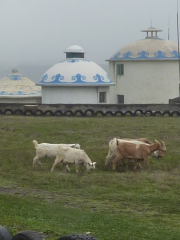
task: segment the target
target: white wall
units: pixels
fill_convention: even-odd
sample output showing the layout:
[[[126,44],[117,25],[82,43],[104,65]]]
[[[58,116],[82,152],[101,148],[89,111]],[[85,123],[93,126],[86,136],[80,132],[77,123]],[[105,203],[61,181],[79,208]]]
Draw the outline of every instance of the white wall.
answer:
[[[167,61],[169,60],[164,60],[154,61],[122,61],[114,63],[115,62],[110,62],[110,77],[115,80],[116,86],[113,91],[116,96],[116,104],[117,102],[117,94],[124,95],[124,104],[153,104],[157,103],[162,104],[169,103],[169,99],[179,97],[179,75],[178,62],[173,60]],[[124,63],[124,76],[116,76],[116,67],[113,67],[118,63]]]
[[[116,72],[115,70],[116,66],[116,62],[109,62],[109,73],[110,77],[115,84],[116,85],[110,86],[109,92],[110,90],[110,95],[109,93],[110,99],[110,103],[113,104],[117,104],[117,95],[116,91],[117,93],[116,84],[116,79],[115,72]]]
[[[90,87],[92,86],[86,87],[72,87],[56,86],[52,87],[45,86],[47,87],[42,86],[42,103],[45,104],[61,104],[59,103],[66,104],[95,104],[99,103],[99,92],[104,90],[107,94],[107,103],[109,103],[109,86],[105,87]]]
[[[15,97],[0,97],[0,103],[18,103],[29,104],[33,103],[31,104],[40,104],[41,102],[41,97],[27,97],[29,98],[25,97],[24,98],[22,97],[17,97],[13,96]]]

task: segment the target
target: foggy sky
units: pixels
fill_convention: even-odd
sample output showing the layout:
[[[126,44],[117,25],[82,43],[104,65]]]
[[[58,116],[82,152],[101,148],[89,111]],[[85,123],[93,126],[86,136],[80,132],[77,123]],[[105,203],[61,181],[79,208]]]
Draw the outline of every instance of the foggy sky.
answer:
[[[52,63],[54,64],[66,58],[64,52],[70,45],[80,45],[86,52],[85,57],[99,64],[108,64],[105,60],[109,59],[118,49],[131,42],[145,38],[145,33],[140,31],[151,26],[164,31],[157,34],[161,38],[168,39],[168,27],[169,25],[170,40],[177,43],[177,0],[0,0],[0,64],[11,69],[21,64],[38,64],[40,65]]]

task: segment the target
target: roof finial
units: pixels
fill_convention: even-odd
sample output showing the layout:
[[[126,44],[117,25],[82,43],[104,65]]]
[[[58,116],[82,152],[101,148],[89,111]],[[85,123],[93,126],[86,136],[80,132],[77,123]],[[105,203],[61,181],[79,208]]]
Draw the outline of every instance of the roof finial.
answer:
[[[150,27],[146,30],[141,30],[141,32],[146,32],[147,34],[146,38],[149,39],[153,39],[158,38],[157,33],[157,32],[161,32],[163,30],[159,30],[153,27],[152,28],[152,24],[151,27]]]

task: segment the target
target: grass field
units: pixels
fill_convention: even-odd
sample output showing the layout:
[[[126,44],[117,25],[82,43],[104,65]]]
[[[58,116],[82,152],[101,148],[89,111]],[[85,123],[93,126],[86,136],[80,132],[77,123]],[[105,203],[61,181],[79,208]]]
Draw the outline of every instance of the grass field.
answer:
[[[47,239],[57,240],[61,236],[70,234],[91,232],[98,240],[119,240],[123,239],[172,240],[180,240],[180,121],[179,117],[94,117],[36,117],[8,116],[0,115],[0,225],[6,226],[14,235],[23,230],[33,230],[42,232]],[[162,159],[158,161],[150,157],[150,170],[143,164],[143,169],[133,173],[131,164],[127,172],[121,164],[117,173],[112,172],[111,167],[106,168],[104,164],[108,149],[109,140],[117,136],[132,138],[146,137],[152,140],[162,140],[166,143],[167,151]],[[76,174],[74,166],[70,166],[71,170],[70,174],[64,174],[61,165],[55,168],[54,174],[50,172],[54,159],[46,158],[42,160],[42,167],[32,168],[32,160],[36,154],[32,142],[33,138],[39,142],[62,143],[79,143],[93,161],[97,162],[96,168],[90,175],[86,172]]]

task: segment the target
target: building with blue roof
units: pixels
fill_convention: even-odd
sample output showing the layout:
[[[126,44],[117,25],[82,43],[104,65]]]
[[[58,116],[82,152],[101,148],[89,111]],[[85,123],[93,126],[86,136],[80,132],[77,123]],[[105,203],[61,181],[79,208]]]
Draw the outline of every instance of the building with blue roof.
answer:
[[[110,102],[113,103],[138,104],[165,104],[169,103],[169,99],[179,97],[179,62],[178,45],[168,40],[162,39],[158,37],[158,32],[162,31],[150,26],[150,28],[141,31],[146,33],[146,38],[141,40],[135,41],[126,45],[113,54],[111,58],[107,60],[109,63],[109,73],[115,84],[115,86],[111,87],[110,96]]]
[[[42,103],[45,104],[91,104],[106,103],[110,103],[110,86],[114,86],[114,83],[109,76],[106,71],[98,65],[92,61],[84,58],[85,51],[81,47],[77,45],[73,45],[66,50],[66,58],[53,66],[48,70],[44,73],[41,79],[36,85],[41,86],[42,88]]]
[[[0,103],[41,103],[41,87],[35,85],[35,83],[26,77],[22,76],[18,71],[17,69],[13,69],[11,74],[8,75],[0,80]]]

